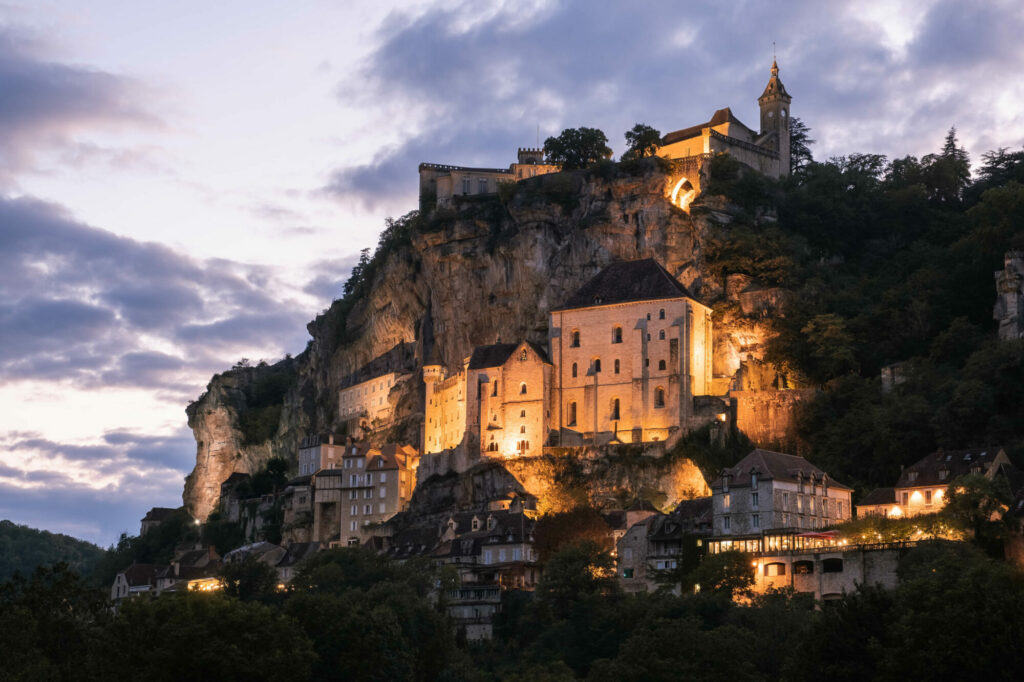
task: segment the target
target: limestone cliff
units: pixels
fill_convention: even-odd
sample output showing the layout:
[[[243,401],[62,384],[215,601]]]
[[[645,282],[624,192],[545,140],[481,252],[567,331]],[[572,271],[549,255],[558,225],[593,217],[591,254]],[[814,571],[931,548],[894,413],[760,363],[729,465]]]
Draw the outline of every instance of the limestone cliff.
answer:
[[[347,375],[403,342],[415,345],[415,371],[429,352],[453,368],[477,345],[523,338],[546,343],[547,311],[565,300],[599,270],[613,261],[655,257],[704,303],[726,302],[726,283],[707,264],[704,245],[709,235],[728,232],[728,208],[711,200],[693,205],[691,215],[672,205],[667,198],[674,180],[672,170],[657,160],[629,167],[614,165],[591,170],[542,176],[523,181],[501,196],[467,198],[412,222],[408,239],[378,254],[364,296],[338,301],[308,325],[312,339],[306,351],[295,359],[295,381],[283,399],[277,428],[266,443],[246,446],[241,438],[240,415],[246,408],[246,394],[237,388],[253,370],[236,370],[215,377],[202,397],[187,410],[197,442],[197,463],[185,486],[185,506],[201,520],[215,507],[220,482],[233,471],[251,471],[269,456],[279,455],[294,459],[298,442],[306,432],[337,427],[337,391]],[[715,314],[715,373],[723,394],[741,364],[761,358],[766,302],[752,295],[749,281],[742,291],[729,294],[734,303],[728,315]],[[390,400],[405,407],[398,430],[410,438],[419,424],[412,392],[422,390],[420,381],[407,381]],[[747,315],[741,307],[757,307]]]

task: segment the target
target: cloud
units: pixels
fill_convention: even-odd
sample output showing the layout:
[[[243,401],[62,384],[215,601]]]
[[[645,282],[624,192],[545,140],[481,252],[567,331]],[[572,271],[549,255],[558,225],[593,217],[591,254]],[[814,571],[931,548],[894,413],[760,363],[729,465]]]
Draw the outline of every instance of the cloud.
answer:
[[[301,347],[306,341],[304,326],[309,315],[282,294],[272,269],[222,260],[196,261],[162,245],[140,242],[81,224],[54,205],[29,198],[0,199],[0,339],[0,379],[61,379],[89,387],[114,385],[172,389],[177,392],[200,389],[207,371],[230,364],[237,349],[263,348],[270,358]]]
[[[40,149],[53,147],[73,149],[82,144],[75,153],[98,152],[98,148],[75,139],[84,129],[94,130],[129,125],[155,125],[159,121],[142,105],[145,89],[142,84],[127,78],[88,67],[59,63],[50,57],[51,46],[25,29],[9,25],[0,25],[0,91],[5,94],[0,99],[0,170],[0,181],[10,181],[12,172],[32,166],[36,154]],[[103,154],[120,154],[113,150],[104,150]]]
[[[538,123],[542,140],[566,127],[589,126],[604,129],[616,151],[624,151],[622,133],[637,122],[647,122],[665,133],[707,120],[716,108],[728,106],[750,126],[757,126],[757,98],[767,81],[773,37],[777,39],[782,76],[794,98],[793,112],[815,132],[818,158],[854,152],[877,152],[898,156],[934,152],[950,125],[957,124],[968,146],[990,143],[993,126],[1002,131],[1001,144],[1016,146],[1024,135],[1024,122],[1016,111],[997,112],[992,104],[1006,97],[1006,88],[1021,90],[1017,76],[1024,62],[1024,12],[1018,3],[1002,2],[981,6],[946,0],[918,3],[897,13],[888,3],[863,2],[854,6],[809,0],[789,3],[692,3],[681,13],[677,3],[602,4],[599,11],[586,0],[569,0],[522,9],[517,3],[480,8],[472,3],[449,5],[414,14],[393,14],[378,31],[378,45],[357,73],[338,84],[337,94],[344,106],[378,106],[387,125],[373,130],[384,142],[371,160],[334,169],[322,189],[332,197],[373,207],[415,195],[417,164],[424,161],[491,167],[510,164],[517,147],[532,145]]]

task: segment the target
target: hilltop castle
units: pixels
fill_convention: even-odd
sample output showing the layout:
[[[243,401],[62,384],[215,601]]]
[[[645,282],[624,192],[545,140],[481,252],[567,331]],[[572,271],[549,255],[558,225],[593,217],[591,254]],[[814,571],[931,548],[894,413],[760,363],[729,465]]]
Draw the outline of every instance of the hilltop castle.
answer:
[[[728,107],[716,111],[708,121],[665,134],[658,156],[676,161],[683,176],[674,180],[670,195],[673,204],[686,210],[701,190],[701,175],[704,163],[716,153],[727,153],[746,165],[770,177],[783,177],[789,175],[790,159],[789,118],[792,98],[781,81],[777,62],[773,60],[768,83],[758,100],[760,111],[759,133],[743,124]],[[513,182],[558,171],[559,166],[544,162],[542,149],[519,148],[517,162],[506,168],[476,168],[434,163],[420,163],[420,210],[451,205],[453,197],[492,194],[497,192],[500,183]]]

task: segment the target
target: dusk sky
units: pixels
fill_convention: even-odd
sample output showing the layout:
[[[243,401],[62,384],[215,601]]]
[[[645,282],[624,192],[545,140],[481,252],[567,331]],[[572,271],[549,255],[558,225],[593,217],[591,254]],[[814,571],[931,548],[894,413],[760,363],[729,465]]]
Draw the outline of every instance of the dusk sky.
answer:
[[[667,132],[706,121],[721,106],[756,128],[757,98],[767,81],[775,42],[781,77],[793,99],[792,112],[812,128],[815,159],[857,152],[920,156],[937,150],[953,124],[975,163],[986,150],[1024,144],[1024,5],[1020,2],[646,2],[253,2],[0,1],[0,517],[110,545],[122,531],[138,534],[138,520],[150,506],[177,506],[196,448],[183,411],[214,375],[243,357],[272,360],[305,349],[305,324],[337,296],[361,248],[374,246],[385,219],[416,208],[419,161],[507,167],[518,148],[580,125],[604,129],[617,155],[624,150],[623,132],[641,121]]]

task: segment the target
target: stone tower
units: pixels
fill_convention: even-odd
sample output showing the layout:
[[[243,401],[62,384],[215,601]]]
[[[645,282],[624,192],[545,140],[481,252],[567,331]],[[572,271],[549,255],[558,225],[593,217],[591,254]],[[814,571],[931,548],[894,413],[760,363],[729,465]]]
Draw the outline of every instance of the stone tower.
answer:
[[[770,79],[764,91],[758,99],[761,117],[760,132],[762,137],[772,134],[776,135],[777,140],[775,146],[779,153],[779,176],[789,175],[790,160],[789,120],[791,99],[778,75],[779,71],[777,63],[773,58]]]

